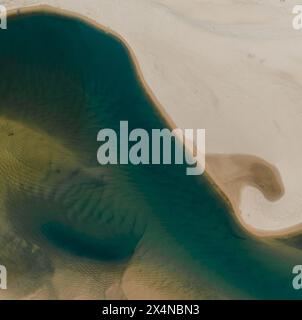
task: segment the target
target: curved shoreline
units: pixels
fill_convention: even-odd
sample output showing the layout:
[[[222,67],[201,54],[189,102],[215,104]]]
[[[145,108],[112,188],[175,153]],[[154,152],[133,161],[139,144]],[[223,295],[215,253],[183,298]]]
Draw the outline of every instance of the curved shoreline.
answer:
[[[158,113],[170,129],[176,128],[177,126],[165,110],[147,83],[144,77],[137,58],[133,50],[125,39],[120,34],[105,26],[93,19],[86,16],[86,15],[68,10],[46,5],[32,5],[8,10],[8,18],[20,15],[39,13],[53,14],[65,17],[73,18],[96,28],[110,35],[120,42],[127,50],[139,81],[153,105],[155,106]],[[259,237],[284,237],[289,235],[292,236],[299,234],[302,228],[302,224],[274,231],[269,231],[256,229],[247,224],[243,221],[239,207],[235,206],[237,200],[227,195],[227,191],[223,190],[224,188],[213,176],[207,168],[206,169],[204,175],[210,187],[214,189],[227,205],[228,209],[240,227],[241,227],[253,235]],[[263,191],[255,185],[254,185],[258,190]]]

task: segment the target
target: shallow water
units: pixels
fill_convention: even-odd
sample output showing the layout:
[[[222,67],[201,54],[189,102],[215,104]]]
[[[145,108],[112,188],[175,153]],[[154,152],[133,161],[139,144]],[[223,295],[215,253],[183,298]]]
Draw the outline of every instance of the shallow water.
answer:
[[[127,49],[117,39],[78,20],[51,14],[41,13],[9,18],[8,31],[0,32],[0,55],[1,67],[0,90],[1,204],[2,208],[0,244],[4,249],[0,255],[0,264],[7,265],[8,271],[21,276],[15,288],[26,287],[24,295],[31,293],[47,282],[53,285],[58,260],[70,259],[80,257],[85,261],[75,273],[76,277],[82,274],[81,281],[88,277],[87,265],[93,265],[93,270],[104,280],[99,283],[103,292],[129,268],[133,283],[139,282],[163,291],[176,290],[182,297],[182,291],[195,298],[213,297],[258,298],[301,298],[302,294],[292,288],[292,266],[302,263],[302,252],[273,241],[263,242],[252,237],[233,221],[229,208],[213,189],[205,177],[186,177],[186,166],[137,166],[127,165],[102,167],[97,164],[96,153],[99,146],[96,140],[97,132],[102,128],[118,129],[120,120],[128,120],[130,128],[144,128],[149,131],[154,128],[163,128],[167,126],[138,80]],[[29,249],[34,245],[38,247],[34,257]],[[7,239],[15,238],[16,246],[9,245]],[[55,297],[63,297],[58,286]],[[98,290],[94,298],[102,297]],[[15,270],[16,260],[21,268]],[[85,281],[88,290],[92,284]],[[37,276],[31,280],[33,271]]]

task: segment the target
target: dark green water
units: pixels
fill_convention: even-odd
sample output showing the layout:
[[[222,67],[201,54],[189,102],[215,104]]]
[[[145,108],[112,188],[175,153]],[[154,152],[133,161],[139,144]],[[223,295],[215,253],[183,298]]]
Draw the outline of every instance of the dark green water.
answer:
[[[55,15],[41,13],[10,18],[7,31],[0,31],[0,59],[1,63],[0,94],[0,115],[53,137],[60,144],[72,152],[83,168],[103,171],[108,177],[101,206],[97,202],[96,195],[90,190],[99,190],[101,195],[103,186],[93,179],[83,175],[80,180],[70,179],[68,186],[77,196],[73,204],[72,191],[65,193],[67,200],[54,209],[47,209],[43,199],[33,192],[25,195],[16,193],[10,196],[9,212],[21,229],[23,223],[29,231],[31,224],[51,242],[75,255],[86,255],[93,259],[107,260],[130,259],[139,240],[143,249],[146,244],[145,264],[157,266],[159,260],[167,258],[168,264],[162,266],[163,281],[171,269],[176,269],[183,282],[182,287],[198,292],[203,290],[204,280],[210,289],[231,297],[274,298],[302,298],[302,292],[293,290],[291,282],[293,265],[302,263],[302,253],[278,243],[265,243],[251,237],[235,224],[226,205],[212,189],[204,177],[190,177],[185,174],[186,166],[114,166],[100,169],[96,161],[96,153],[99,146],[96,140],[97,132],[102,128],[118,129],[120,120],[128,120],[130,128],[144,128],[148,130],[167,127],[139,83],[126,48],[115,38],[80,21]],[[70,206],[79,217],[77,222],[63,218]],[[17,207],[26,208],[27,215],[25,220],[15,216],[21,211]],[[31,219],[30,205],[34,200],[35,204]],[[53,196],[46,195],[48,205]],[[98,220],[101,216],[106,218],[99,225]],[[39,220],[39,207],[44,218]],[[83,188],[75,189],[80,181]],[[59,182],[57,188],[62,188]]]

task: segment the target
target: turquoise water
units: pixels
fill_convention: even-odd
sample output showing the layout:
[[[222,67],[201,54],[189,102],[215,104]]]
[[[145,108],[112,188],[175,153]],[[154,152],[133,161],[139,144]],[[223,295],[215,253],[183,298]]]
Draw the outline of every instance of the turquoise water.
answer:
[[[292,289],[292,266],[302,263],[302,252],[273,241],[262,242],[249,235],[239,226],[235,224],[227,206],[213,189],[205,177],[186,177],[186,166],[164,165],[137,166],[127,165],[100,167],[95,159],[99,144],[96,140],[97,132],[102,128],[118,129],[121,120],[128,120],[130,128],[143,128],[147,130],[168,127],[139,82],[127,50],[117,39],[78,20],[51,14],[40,13],[15,17],[9,20],[8,30],[0,33],[0,55],[1,67],[0,90],[0,115],[53,139],[59,144],[71,152],[80,169],[72,176],[68,166],[56,171],[66,176],[62,179],[43,178],[44,195],[32,189],[20,188],[8,196],[8,219],[27,238],[31,238],[30,232],[40,233],[55,246],[77,255],[105,261],[131,259],[138,244],[146,251],[144,264],[151,269],[156,267],[161,259],[168,262],[162,266],[157,277],[168,278],[170,270],[176,269],[185,289],[202,292],[205,281],[210,291],[218,292],[227,297],[271,299],[278,298],[302,298],[302,292]],[[25,178],[17,173],[20,184],[30,184],[30,176]],[[20,217],[21,208],[26,208],[26,218]],[[39,162],[38,151],[34,161]],[[1,176],[11,173],[2,171]],[[65,163],[66,158],[62,156],[61,161]]]

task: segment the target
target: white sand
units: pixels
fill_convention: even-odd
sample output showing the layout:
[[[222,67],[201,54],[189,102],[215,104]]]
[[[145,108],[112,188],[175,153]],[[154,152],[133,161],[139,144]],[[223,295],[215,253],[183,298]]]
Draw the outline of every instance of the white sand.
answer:
[[[292,8],[298,1],[260,0],[125,0],[50,0],[45,1],[25,0],[0,0],[0,3],[10,8],[27,5],[47,4],[84,14],[117,32],[125,39],[135,52],[145,78],[154,93],[176,124],[184,128],[207,128],[207,153],[243,154],[254,155],[274,165],[279,171],[284,185],[285,193],[281,199],[275,202],[267,201],[260,191],[253,187],[244,187],[240,204],[241,218],[245,224],[254,228],[270,231],[283,229],[302,223],[302,146],[302,31],[292,30]]]

